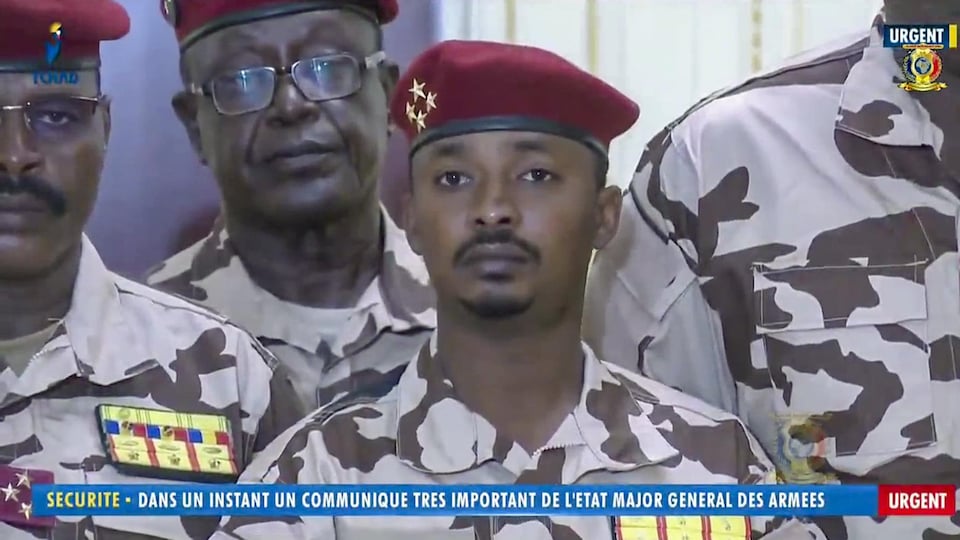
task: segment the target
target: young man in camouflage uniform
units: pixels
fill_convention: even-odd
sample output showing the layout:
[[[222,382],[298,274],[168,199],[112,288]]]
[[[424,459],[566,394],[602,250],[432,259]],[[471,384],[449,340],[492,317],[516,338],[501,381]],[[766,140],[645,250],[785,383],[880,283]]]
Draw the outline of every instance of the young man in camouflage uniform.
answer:
[[[128,15],[114,0],[2,0],[0,27],[0,492],[0,539],[55,538],[193,539],[209,537],[217,518],[37,518],[31,506],[31,488],[38,483],[87,484],[204,481],[231,482],[259,450],[303,415],[287,379],[275,371],[276,360],[250,336],[207,310],[122,278],[108,271],[82,231],[94,206],[110,127],[109,99],[101,93],[99,78],[99,43],[124,37],[129,28]]]
[[[773,480],[772,466],[736,418],[671,389],[599,360],[580,340],[583,290],[592,249],[603,246],[616,231],[621,201],[619,189],[605,186],[608,144],[638,119],[637,105],[610,86],[548,51],[498,43],[451,41],[437,45],[417,59],[398,87],[390,109],[412,140],[413,190],[407,225],[412,244],[423,256],[438,294],[438,331],[406,368],[398,383],[382,393],[350,397],[305,420],[262,454],[257,471],[250,469],[243,480],[271,483],[404,484],[466,483],[569,484],[761,483]],[[408,518],[227,519],[216,538],[405,539],[454,538],[513,540],[634,538],[657,534],[657,519],[637,520],[603,517]],[[714,518],[714,539],[749,539],[752,521],[742,518]],[[802,525],[790,521],[769,538],[809,538]],[[668,538],[684,538],[695,531],[670,518]],[[754,539],[774,523],[753,519]],[[685,519],[702,539],[700,517]],[[591,108],[578,107],[583,96],[594,96]]]
[[[381,26],[397,16],[397,0],[165,0],[164,11],[180,42],[182,72],[187,89],[174,97],[174,106],[198,153],[217,178],[223,200],[223,215],[210,236],[168,260],[147,281],[212,307],[255,334],[292,372],[296,389],[309,410],[393,374],[424,341],[435,324],[432,293],[422,263],[379,202],[378,181],[384,161],[388,134],[387,98],[397,79],[397,67],[383,56]]]
[[[797,483],[917,483],[960,484],[960,384],[956,351],[960,334],[960,304],[957,241],[960,175],[960,56],[955,49],[942,51],[947,90],[923,93],[901,90],[903,51],[882,48],[882,17],[869,31],[799,57],[789,65],[707,98],[659,135],[648,146],[629,191],[618,236],[597,258],[588,287],[587,340],[607,357],[739,415],[763,443],[785,481]],[[960,538],[960,521],[955,517],[876,520],[856,517],[819,520],[829,539]],[[887,0],[884,12],[888,23],[960,23],[960,3],[937,0]]]

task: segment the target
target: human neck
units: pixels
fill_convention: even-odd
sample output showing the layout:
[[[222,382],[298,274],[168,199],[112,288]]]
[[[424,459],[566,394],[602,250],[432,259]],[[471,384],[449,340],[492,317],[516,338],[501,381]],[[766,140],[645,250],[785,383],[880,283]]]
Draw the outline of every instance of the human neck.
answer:
[[[41,274],[23,279],[0,279],[0,340],[9,340],[35,333],[47,328],[55,321],[65,317],[70,308],[80,262],[81,246],[79,244],[51,269]]]
[[[441,310],[438,314],[437,354],[461,401],[469,408],[487,419],[496,429],[518,443],[531,453],[545,444],[579,402],[583,381],[583,352],[580,340],[580,319],[571,317],[550,325],[539,326],[516,320],[488,321],[474,319],[457,321],[453,317],[445,318]]]
[[[335,220],[310,226],[272,227],[252,223],[226,215],[225,220],[231,243],[255,283],[280,299],[306,306],[322,308],[352,308],[379,272],[382,254],[382,233],[380,207],[375,200],[359,211],[350,212]]]

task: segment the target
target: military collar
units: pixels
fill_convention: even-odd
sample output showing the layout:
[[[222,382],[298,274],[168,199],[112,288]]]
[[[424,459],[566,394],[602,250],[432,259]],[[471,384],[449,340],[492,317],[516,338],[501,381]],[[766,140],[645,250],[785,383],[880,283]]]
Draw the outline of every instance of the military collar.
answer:
[[[450,380],[446,378],[436,355],[436,332],[402,375],[396,391],[396,426],[397,457],[413,469],[433,474],[459,473],[495,460],[518,477],[536,461],[521,446],[499,434],[486,419],[470,410],[458,398]],[[565,481],[573,482],[580,476],[593,470],[624,471],[661,462],[679,454],[650,421],[640,403],[656,404],[656,398],[616,376],[601,363],[586,344],[582,344],[584,359],[584,384],[578,406],[564,421],[544,448],[586,449],[575,462],[563,465]]]
[[[399,332],[435,328],[434,298],[424,263],[408,244],[405,233],[395,224],[385,209],[381,206],[384,245],[380,272],[361,297],[336,343],[322,344],[322,333],[298,323],[300,319],[297,315],[304,307],[278,298],[256,284],[249,275],[235,251],[221,219],[192,258],[191,285],[202,289],[206,295],[201,301],[265,340],[276,340],[314,353],[323,346],[328,347],[335,357],[345,357],[365,347],[381,333],[387,331]]]
[[[942,139],[942,132],[933,123],[928,112],[913,95],[897,86],[903,79],[901,67],[892,49],[883,47],[882,32],[883,18],[882,14],[876,17],[871,28],[869,45],[863,50],[862,59],[852,66],[842,87],[838,117],[835,125],[838,129],[878,144],[894,146],[924,146],[938,147]]]
[[[145,343],[125,317],[116,275],[107,269],[90,240],[83,234],[80,263],[69,310],[57,329],[38,354],[42,361],[31,364],[18,380],[13,380],[10,373],[5,373],[0,384],[0,394],[5,405],[14,396],[32,396],[71,376],[85,377],[95,383],[106,386],[131,377],[158,364],[149,362],[151,357]],[[72,355],[54,355],[53,352],[70,348]]]

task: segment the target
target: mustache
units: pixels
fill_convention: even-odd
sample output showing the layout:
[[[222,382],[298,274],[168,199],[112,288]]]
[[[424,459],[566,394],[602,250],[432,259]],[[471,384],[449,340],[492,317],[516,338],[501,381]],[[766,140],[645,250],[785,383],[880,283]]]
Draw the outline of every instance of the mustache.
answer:
[[[522,250],[530,256],[535,262],[539,263],[541,259],[540,251],[537,247],[523,239],[516,236],[511,229],[501,228],[499,229],[487,229],[481,230],[469,240],[460,246],[454,254],[454,264],[460,264],[469,252],[470,250],[482,245],[489,244],[510,244]]]
[[[67,211],[67,200],[65,194],[48,182],[36,176],[28,175],[15,177],[8,174],[0,173],[0,194],[16,195],[25,194],[30,195],[46,203],[56,216],[61,216]]]

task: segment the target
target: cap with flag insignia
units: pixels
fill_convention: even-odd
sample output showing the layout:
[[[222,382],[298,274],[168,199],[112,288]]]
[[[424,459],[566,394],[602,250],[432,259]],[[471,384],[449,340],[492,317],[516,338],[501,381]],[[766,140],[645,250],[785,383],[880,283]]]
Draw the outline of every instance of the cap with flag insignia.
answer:
[[[114,466],[120,471],[139,476],[201,482],[234,482],[238,475],[230,423],[224,416],[187,413],[111,405],[99,405],[96,412],[104,447]]]
[[[214,32],[227,27],[263,19],[325,9],[352,9],[362,14],[372,14],[378,24],[383,25],[389,23],[397,16],[399,9],[398,0],[205,0],[201,1],[183,0],[161,0],[161,13],[170,25],[174,27],[181,48],[185,49],[201,38]]]
[[[416,58],[399,82],[391,101],[391,119],[411,138],[411,155],[426,143],[446,137],[481,131],[539,131],[574,139],[605,155],[612,140],[630,128],[639,117],[639,106],[615,88],[552,52],[533,47],[493,42],[449,40],[435,45]]]
[[[74,69],[95,68],[99,66],[100,42],[123,38],[130,30],[130,19],[124,7],[113,0],[87,0],[80,2],[73,0],[2,0],[3,17],[0,17],[0,71],[34,71],[40,69]],[[56,54],[51,54],[52,49],[56,49]],[[56,64],[50,65],[55,58]]]
[[[37,469],[27,469],[8,466],[0,466],[0,521],[21,526],[41,528],[49,528],[54,526],[55,518],[51,516],[38,517],[34,515],[32,503],[32,489],[34,485],[54,483],[54,474],[49,471]]]
[[[751,540],[751,529],[749,519],[741,516],[663,516],[659,517],[613,517],[614,540],[682,540],[686,539],[707,540]]]

